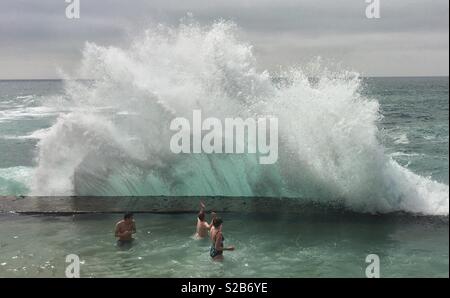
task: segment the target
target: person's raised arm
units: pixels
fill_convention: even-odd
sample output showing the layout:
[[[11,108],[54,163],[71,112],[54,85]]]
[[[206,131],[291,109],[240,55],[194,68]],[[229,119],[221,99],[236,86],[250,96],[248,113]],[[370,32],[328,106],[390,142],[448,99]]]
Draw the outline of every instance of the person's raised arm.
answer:
[[[200,211],[198,212],[204,212],[205,208],[205,204],[201,201],[200,202]]]
[[[216,218],[217,214],[215,212],[211,212],[211,220],[210,224],[207,224],[208,229],[211,229],[213,227],[214,219]]]

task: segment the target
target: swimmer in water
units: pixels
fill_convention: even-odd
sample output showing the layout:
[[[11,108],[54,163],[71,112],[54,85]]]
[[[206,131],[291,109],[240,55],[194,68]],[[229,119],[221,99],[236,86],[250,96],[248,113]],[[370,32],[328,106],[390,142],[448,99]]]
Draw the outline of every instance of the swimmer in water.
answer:
[[[223,259],[223,251],[227,250],[230,251],[236,250],[234,246],[224,247],[224,238],[222,232],[223,222],[221,218],[217,217],[213,220],[213,224],[215,229],[211,234],[211,239],[212,241],[210,250],[210,254],[211,258],[215,261],[222,261]]]
[[[119,221],[116,225],[115,230],[115,238],[116,236],[118,238],[117,242],[118,246],[122,246],[126,244],[131,244],[134,239],[133,240],[132,234],[136,233],[136,225],[132,213],[125,213],[123,220]]]
[[[212,225],[212,221],[213,221],[215,217],[215,213],[213,212],[211,213],[212,217],[211,224],[208,224],[205,218],[206,217],[205,210],[205,206],[203,202],[201,202],[200,205],[200,210],[197,217],[197,221],[195,237],[197,239],[202,239],[208,236],[208,231],[211,229]]]

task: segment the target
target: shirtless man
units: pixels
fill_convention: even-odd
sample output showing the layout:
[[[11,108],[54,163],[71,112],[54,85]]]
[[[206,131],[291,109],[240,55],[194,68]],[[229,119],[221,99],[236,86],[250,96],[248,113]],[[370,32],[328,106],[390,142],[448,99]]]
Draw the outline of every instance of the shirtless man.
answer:
[[[115,233],[115,237],[119,238],[117,242],[119,246],[121,246],[125,244],[129,244],[133,241],[132,234],[136,233],[136,225],[132,213],[126,213],[123,218],[124,219],[120,221],[116,224]]]
[[[215,214],[216,213],[212,212],[212,217],[211,224],[208,224],[205,219],[205,206],[203,202],[201,202],[200,205],[200,209],[199,213],[197,217],[197,221],[195,238],[200,239],[202,239],[208,236],[208,231],[211,229],[212,225],[212,221],[214,220]]]

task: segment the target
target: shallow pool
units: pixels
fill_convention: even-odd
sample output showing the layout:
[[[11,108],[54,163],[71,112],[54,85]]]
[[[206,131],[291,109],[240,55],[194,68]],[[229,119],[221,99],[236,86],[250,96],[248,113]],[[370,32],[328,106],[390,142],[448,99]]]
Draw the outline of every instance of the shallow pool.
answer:
[[[210,261],[209,252],[209,241],[193,240],[196,219],[195,214],[136,214],[137,231],[135,244],[129,249],[117,248],[113,234],[115,222],[121,219],[121,214],[97,214],[69,216],[39,216],[8,214],[0,215],[0,277],[64,277],[67,264],[64,257],[69,254],[77,254],[81,260],[81,277],[365,277],[365,259],[368,254],[379,255],[381,277],[449,277],[449,237],[448,218],[397,216],[374,216],[325,213],[321,215],[264,215],[223,213],[225,245],[235,245],[237,250],[225,253],[225,259],[222,263]]]

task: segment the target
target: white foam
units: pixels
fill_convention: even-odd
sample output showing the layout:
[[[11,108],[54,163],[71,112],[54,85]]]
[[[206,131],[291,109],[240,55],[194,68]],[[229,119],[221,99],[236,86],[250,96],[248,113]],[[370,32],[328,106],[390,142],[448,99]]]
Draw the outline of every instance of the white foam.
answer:
[[[86,189],[104,194],[152,194],[156,192],[170,194],[225,194],[238,192],[253,195],[264,193],[262,189],[278,194],[328,202],[338,200],[353,210],[365,212],[403,211],[426,214],[448,214],[448,186],[417,175],[399,165],[387,155],[378,140],[379,103],[375,100],[363,97],[359,92],[361,86],[358,74],[350,72],[331,72],[319,65],[289,70],[282,74],[289,82],[281,87],[275,85],[267,72],[258,72],[251,46],[238,40],[235,25],[227,22],[218,22],[208,28],[189,23],[174,29],[162,26],[147,31],[128,48],[104,47],[89,43],[85,47],[79,76],[97,79],[93,85],[88,86],[76,81],[68,81],[66,95],[71,103],[71,113],[61,116],[39,143],[39,163],[33,185],[33,193],[49,195],[70,195]],[[254,166],[251,157],[182,157],[171,154],[169,147],[169,121],[178,116],[189,118],[193,109],[201,109],[204,115],[220,118],[233,117],[275,116],[279,118],[280,130],[279,162],[277,168]],[[318,82],[311,84],[309,77],[316,77]],[[127,117],[115,117],[123,111]]]

